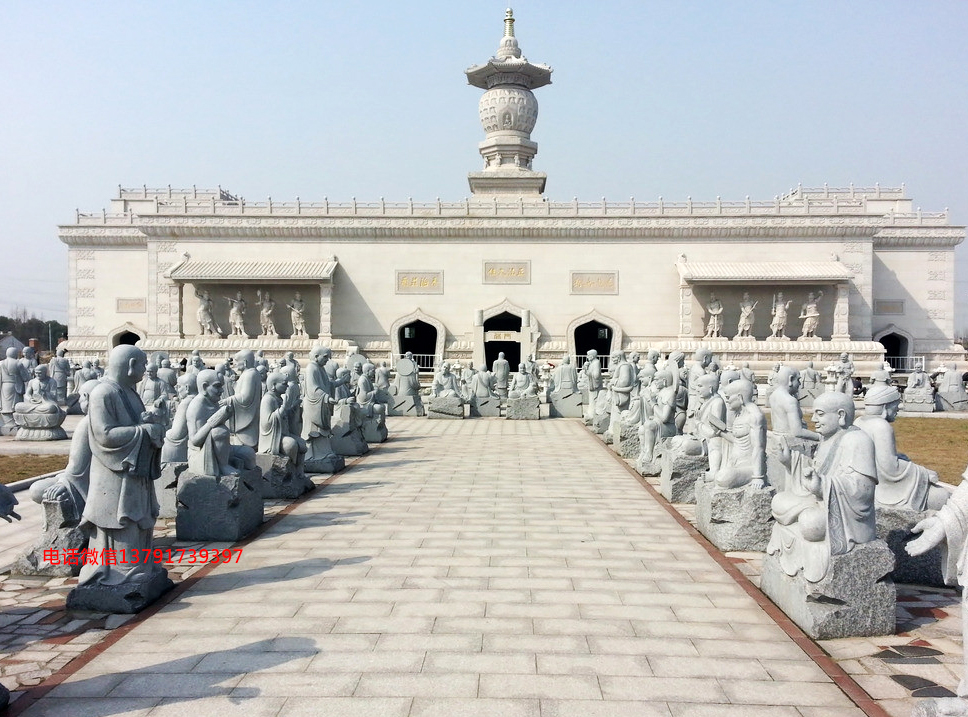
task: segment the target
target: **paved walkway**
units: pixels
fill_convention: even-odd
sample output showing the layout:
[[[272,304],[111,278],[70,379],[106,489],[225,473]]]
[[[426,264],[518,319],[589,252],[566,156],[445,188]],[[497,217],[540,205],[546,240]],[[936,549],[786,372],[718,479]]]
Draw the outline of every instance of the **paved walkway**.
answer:
[[[501,420],[438,421],[395,419],[392,440],[299,505],[245,547],[240,563],[218,566],[158,612],[135,625],[24,713],[31,716],[203,715],[529,716],[540,717],[769,715],[773,717],[851,717],[864,714],[736,580],[607,450],[576,421],[513,422]]]

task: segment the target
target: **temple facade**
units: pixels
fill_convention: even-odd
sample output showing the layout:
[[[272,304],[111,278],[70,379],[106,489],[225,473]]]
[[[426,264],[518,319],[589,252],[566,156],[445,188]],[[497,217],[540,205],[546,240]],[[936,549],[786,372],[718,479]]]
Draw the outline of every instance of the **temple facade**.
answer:
[[[724,360],[764,367],[777,361],[828,363],[847,350],[860,371],[890,361],[900,369],[964,361],[964,350],[954,343],[954,249],[965,237],[965,227],[950,226],[946,212],[922,213],[902,188],[799,188],[765,201],[554,202],[544,196],[547,176],[533,168],[537,145],[531,138],[538,111],[534,90],[551,83],[551,68],[529,62],[520,51],[509,12],[499,49],[491,59],[466,71],[469,84],[484,90],[478,106],[486,139],[479,145],[484,167],[468,175],[471,197],[459,202],[249,202],[224,190],[120,189],[107,211],[78,215],[74,224],[58,227],[69,254],[69,349],[74,356],[105,353],[121,342],[181,357],[196,348],[214,359],[247,348],[304,353],[315,343],[329,343],[337,354],[355,347],[377,361],[411,351],[426,367],[439,357],[490,363],[501,350],[513,364],[530,354],[557,363],[563,354],[582,355],[588,350],[691,350],[704,342]]]

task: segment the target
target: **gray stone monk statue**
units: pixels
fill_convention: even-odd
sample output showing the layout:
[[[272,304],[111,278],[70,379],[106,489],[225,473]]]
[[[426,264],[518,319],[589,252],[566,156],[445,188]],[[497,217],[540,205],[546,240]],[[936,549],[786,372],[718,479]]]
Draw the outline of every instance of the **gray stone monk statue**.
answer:
[[[706,311],[708,318],[705,334],[705,338],[717,338],[722,336],[722,323],[723,305],[714,293],[710,293],[710,297],[709,302],[706,306]]]
[[[134,388],[145,373],[146,357],[143,351],[131,345],[119,345],[112,350],[107,373],[90,394],[88,428],[91,453],[90,484],[81,527],[92,532],[88,548],[100,557],[106,551],[115,551],[116,564],[102,561],[82,566],[77,586],[67,597],[67,609],[125,613],[138,612],[173,586],[159,562],[145,558],[152,547],[152,533],[159,509],[152,482],[160,475],[159,460],[164,428],[144,407]]]
[[[456,376],[450,370],[451,365],[448,361],[444,361],[441,365],[439,373],[435,375],[431,389],[431,396],[444,398],[451,397],[462,398],[462,396]]]
[[[514,376],[508,391],[508,397],[513,399],[522,398],[529,396],[536,396],[538,393],[538,388],[533,379],[532,375],[527,369],[526,364],[522,363],[518,367],[518,371]]]
[[[396,374],[391,392],[399,396],[419,396],[420,388],[419,370],[411,352],[406,352],[404,358],[397,362],[396,369]]]
[[[835,364],[837,380],[836,385],[836,390],[849,395],[853,395],[853,385],[852,380],[854,369],[854,365],[847,352],[842,352],[840,356],[839,361]]]
[[[809,361],[806,368],[801,371],[801,384],[803,389],[809,390],[817,388],[820,384],[822,380],[820,373],[814,367],[814,361]]]
[[[586,361],[582,367],[582,371],[586,378],[589,395],[589,404],[594,405],[598,398],[599,394],[603,388],[603,384],[601,363],[596,350],[589,350],[586,355]]]
[[[196,378],[197,395],[191,399],[186,414],[188,433],[188,470],[198,475],[217,477],[240,474],[240,469],[250,469],[255,467],[254,451],[248,446],[234,446],[230,444],[230,431],[225,425],[232,414],[232,402],[222,399],[223,381],[216,371],[207,369],[198,373]]]
[[[966,469],[961,482],[948,500],[937,513],[922,520],[913,528],[913,532],[921,535],[904,546],[910,556],[922,555],[938,545],[942,546],[942,568],[945,581],[951,585],[958,584],[962,586],[961,606],[963,639],[968,635],[968,469]],[[957,689],[958,697],[919,702],[912,714],[913,717],[925,717],[957,715],[963,717],[968,714],[968,650],[964,650],[962,676]]]
[[[66,350],[62,348],[58,348],[55,357],[51,359],[50,364],[51,375],[57,387],[57,399],[58,403],[63,404],[66,400],[68,379],[71,369],[71,361],[65,357]]]
[[[678,433],[675,421],[676,413],[676,387],[673,382],[673,377],[671,371],[663,370],[657,372],[653,378],[651,386],[656,395],[652,416],[644,420],[640,426],[639,431],[641,450],[639,461],[641,465],[652,463],[655,457],[654,450],[659,439],[674,436]]]
[[[816,331],[818,327],[820,315],[819,313],[818,304],[823,295],[823,291],[818,291],[816,296],[811,292],[809,292],[806,300],[802,305],[799,319],[803,320],[801,334],[801,338],[815,338]]]
[[[480,398],[497,398],[498,396],[495,390],[495,377],[487,368],[486,364],[482,362],[478,370],[471,379],[470,392],[473,397]]]
[[[331,443],[333,405],[337,402],[336,393],[337,386],[325,369],[332,356],[331,349],[327,346],[317,345],[310,351],[309,360],[304,370],[304,388],[302,426],[302,438],[307,442],[307,460],[312,468],[327,472],[334,472],[342,468],[344,461],[336,456]]]
[[[260,422],[259,453],[287,457],[294,472],[301,473],[307,449],[306,442],[296,433],[292,431],[292,413],[298,409],[299,401],[298,383],[294,383],[291,390],[283,373],[273,372],[268,375],[266,386],[267,390],[261,401]]]
[[[259,428],[260,406],[263,390],[261,375],[254,365],[255,357],[251,350],[242,350],[235,355],[234,362],[240,375],[235,385],[234,393],[232,397],[232,411],[228,426],[233,435],[233,443],[247,446],[255,450],[259,444]]]
[[[751,300],[749,296],[748,292],[744,292],[739,305],[740,315],[738,320],[736,338],[751,338],[753,325],[755,320],[755,315],[754,311],[758,302]]]
[[[571,355],[564,355],[562,362],[554,371],[552,377],[552,391],[576,391],[578,387],[578,372],[571,360]]]
[[[243,293],[240,289],[236,294],[235,298],[225,297],[226,301],[230,303],[229,321],[231,328],[232,335],[239,336],[246,336],[244,322],[247,303],[243,297]]]
[[[769,403],[771,410],[772,428],[774,433],[815,440],[819,438],[818,434],[807,429],[797,397],[799,389],[799,372],[794,368],[782,365],[776,373],[775,386],[769,397]]]
[[[726,385],[723,391],[729,409],[733,415],[729,430],[723,434],[723,457],[719,471],[711,475],[717,486],[724,488],[734,488],[753,483],[761,485],[766,482],[766,420],[764,414],[754,401],[754,386],[744,379],[737,379]]]
[[[500,397],[506,398],[508,395],[508,391],[510,371],[510,363],[507,361],[503,352],[499,352],[498,357],[493,363],[492,367],[492,371],[495,378],[495,389]]]
[[[0,417],[2,417],[2,428],[4,433],[9,434],[16,432],[17,428],[13,418],[15,405],[23,401],[27,381],[31,378],[22,367],[17,357],[19,351],[12,346],[6,350],[6,358],[0,361]]]
[[[895,387],[880,383],[869,387],[865,397],[864,414],[856,418],[855,424],[873,440],[877,470],[876,504],[880,506],[918,511],[941,509],[951,493],[939,484],[938,474],[909,460],[904,456],[897,453],[895,436],[892,424],[897,415],[902,395]]]
[[[192,398],[197,394],[197,374],[184,374],[177,379],[176,389],[179,400],[171,426],[166,433],[161,455],[161,462],[163,466],[168,463],[186,463],[188,459],[188,437],[187,410]]]
[[[33,378],[28,381],[25,388],[24,400],[14,406],[14,420],[18,427],[17,440],[63,440],[68,437],[61,426],[67,414],[56,402],[56,386],[53,380],[48,377],[48,365],[40,364],[33,369]]]

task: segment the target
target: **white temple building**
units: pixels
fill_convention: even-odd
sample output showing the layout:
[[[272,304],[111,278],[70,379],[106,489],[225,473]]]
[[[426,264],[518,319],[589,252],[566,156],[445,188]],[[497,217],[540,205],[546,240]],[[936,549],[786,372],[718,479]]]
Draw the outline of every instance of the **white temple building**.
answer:
[[[426,367],[437,357],[490,363],[502,350],[513,364],[530,353],[557,363],[563,354],[582,355],[588,350],[692,350],[702,342],[712,347],[723,362],[750,361],[755,369],[779,361],[828,363],[847,350],[861,372],[879,366],[885,357],[902,369],[922,359],[926,367],[964,360],[964,350],[954,343],[954,248],[965,238],[965,227],[949,226],[947,213],[917,211],[903,188],[800,188],[767,201],[647,202],[555,202],[544,197],[546,175],[534,169],[537,145],[531,138],[539,110],[533,91],[551,83],[551,68],[529,62],[520,51],[510,10],[498,51],[489,61],[466,70],[468,83],[484,90],[478,107],[486,138],[478,145],[485,167],[468,175],[471,197],[461,202],[248,202],[224,190],[121,189],[104,212],[78,215],[74,224],[58,227],[69,252],[69,348],[74,356],[102,353],[121,342],[180,356],[199,348],[207,358],[230,355],[244,347],[303,354],[315,343],[330,343],[338,354],[354,346],[376,361],[412,351]],[[756,302],[751,337],[735,339],[743,292]],[[801,337],[808,292],[819,297],[816,337]],[[781,291],[788,316],[783,338],[771,338],[772,310]],[[708,305],[720,301],[723,338],[705,339]],[[275,333],[263,337],[262,307],[274,325]],[[230,312],[238,291],[245,302],[244,314]],[[301,315],[307,335],[292,335]]]

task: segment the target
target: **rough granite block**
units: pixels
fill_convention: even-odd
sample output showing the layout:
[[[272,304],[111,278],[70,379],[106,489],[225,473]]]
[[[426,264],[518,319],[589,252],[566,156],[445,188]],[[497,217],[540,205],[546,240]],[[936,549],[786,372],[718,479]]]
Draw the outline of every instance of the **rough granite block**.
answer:
[[[788,472],[780,459],[780,448],[777,436],[773,431],[767,431],[767,481],[776,488],[777,492],[781,492],[787,489],[786,485]],[[804,438],[785,436],[786,441],[792,452],[799,452],[812,458],[820,441]]]
[[[428,402],[427,409],[427,416],[431,419],[464,419],[464,405],[462,399],[454,397],[431,397]]]
[[[471,398],[469,406],[469,413],[470,417],[500,417],[500,411],[501,399],[498,397],[491,397],[483,398],[475,396]]]
[[[896,588],[889,575],[894,565],[892,553],[883,540],[876,540],[866,544],[855,546],[849,553],[832,557],[827,575],[817,583],[810,583],[803,578],[802,573],[792,577],[784,573],[775,555],[766,555],[763,564],[760,589],[814,640],[894,634],[895,628]]]
[[[662,496],[672,503],[695,503],[695,485],[697,480],[703,480],[705,474],[708,470],[708,457],[703,455],[697,456],[684,455],[678,451],[668,450],[663,452],[659,461],[661,468],[659,490]]]
[[[527,396],[520,398],[509,398],[507,402],[506,411],[506,418],[509,420],[540,420],[540,399],[536,396]]]
[[[53,564],[43,559],[45,550],[54,550],[60,557],[68,550],[82,550],[87,548],[88,539],[85,533],[77,527],[80,517],[76,512],[72,501],[57,501],[43,500],[41,504],[43,512],[43,524],[41,536],[34,546],[18,558],[11,570],[15,575],[36,575],[52,577],[76,577],[80,571],[80,565]]]
[[[956,697],[943,697],[918,700],[915,705],[911,713],[911,717],[968,717],[968,700]]]
[[[776,490],[770,485],[755,487],[749,484],[739,488],[729,489],[718,487],[711,481],[700,480],[695,483],[697,528],[721,551],[766,551],[774,522],[770,506]]]
[[[306,477],[304,469],[294,469],[287,457],[258,453],[256,457],[256,464],[262,472],[261,493],[262,498],[275,498],[294,499],[306,492],[315,488],[315,484]]]
[[[935,511],[917,511],[892,508],[876,507],[877,536],[885,541],[895,558],[895,567],[891,575],[894,582],[938,587],[945,587],[942,571],[942,546],[936,546],[924,554],[916,557],[909,556],[904,548],[905,544],[915,537],[911,530],[919,521],[934,515]]]
[[[584,412],[584,407],[582,401],[582,393],[575,391],[559,390],[550,393],[549,404],[549,415],[553,418],[583,418]]]
[[[372,417],[364,419],[362,428],[363,438],[368,443],[380,443],[385,442],[388,438],[388,431],[386,427],[385,421],[377,417]]]
[[[591,423],[593,432],[599,435],[607,434],[606,433],[609,427],[611,417],[610,412],[606,411],[602,413],[595,415]]]
[[[151,573],[147,579],[136,582],[126,582],[118,585],[89,584],[76,586],[67,596],[66,605],[67,610],[81,610],[119,614],[133,614],[141,611],[174,586],[173,582],[168,578],[166,570],[160,567]]]
[[[613,449],[617,452],[619,456],[625,459],[634,459],[640,454],[641,446],[638,430],[638,425],[631,426],[623,424],[618,440],[613,443]]]
[[[204,541],[235,542],[247,536],[263,522],[263,499],[260,491],[262,479],[261,469],[255,468],[238,475],[223,476],[219,478],[199,475],[186,471],[179,480],[176,525],[176,539],[187,541]]]
[[[643,477],[656,477],[660,475],[662,470],[661,457],[666,448],[667,439],[659,438],[653,451],[653,460],[649,461],[643,460],[640,453],[636,461],[636,469]]]
[[[161,475],[154,483],[155,494],[160,506],[159,518],[175,518],[177,513],[177,491],[179,478],[187,469],[187,462],[173,462],[171,463],[163,463]]]
[[[420,396],[391,396],[387,406],[389,416],[400,416],[421,417],[425,415],[424,406]]]

